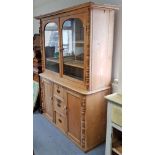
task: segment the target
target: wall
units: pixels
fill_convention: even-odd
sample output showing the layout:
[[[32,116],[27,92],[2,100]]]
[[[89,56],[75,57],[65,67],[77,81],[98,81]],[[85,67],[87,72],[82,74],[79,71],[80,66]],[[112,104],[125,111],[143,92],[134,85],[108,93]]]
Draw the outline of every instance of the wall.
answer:
[[[119,79],[118,88],[118,92],[122,92],[122,52],[122,11],[121,7],[122,5],[122,1],[120,0],[92,0],[92,2],[96,2],[98,4],[111,4],[119,6],[119,11],[116,12],[115,25],[114,43],[113,60],[112,80],[112,81],[115,79]],[[62,9],[79,4],[86,2],[89,2],[89,0],[32,0],[34,1],[33,10],[33,15],[36,16],[48,13]],[[33,22],[33,33],[39,33],[39,21],[38,21],[34,19]]]

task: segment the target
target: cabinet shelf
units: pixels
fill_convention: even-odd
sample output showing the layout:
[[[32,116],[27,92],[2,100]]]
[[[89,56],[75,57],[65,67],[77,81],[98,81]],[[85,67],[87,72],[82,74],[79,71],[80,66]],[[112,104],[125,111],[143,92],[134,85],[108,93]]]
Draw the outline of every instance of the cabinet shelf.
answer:
[[[112,145],[112,151],[119,155],[122,155],[122,143],[121,139],[120,139],[117,137],[116,136],[113,140]]]
[[[119,155],[122,155],[122,146],[118,147],[120,148],[112,148],[112,151]]]
[[[113,129],[113,133],[112,146],[112,150],[115,154],[122,155],[122,132],[116,129]]]
[[[75,60],[72,60],[64,62],[64,65],[72,66],[73,67],[82,68],[83,70],[84,66],[83,61]]]
[[[46,58],[46,60],[52,62],[59,63],[59,59],[58,58],[54,58],[50,57],[51,58]]]
[[[69,61],[65,61],[64,64],[65,65],[79,68],[83,69],[84,67],[83,61],[75,60],[67,60]],[[52,62],[59,63],[59,59],[57,58],[46,58],[46,60]]]
[[[116,141],[114,145],[113,143],[112,151],[119,155],[122,155],[122,145],[120,141],[117,141],[117,143]]]
[[[75,43],[84,44],[84,41],[82,40],[78,40],[80,41],[76,41],[72,42]]]

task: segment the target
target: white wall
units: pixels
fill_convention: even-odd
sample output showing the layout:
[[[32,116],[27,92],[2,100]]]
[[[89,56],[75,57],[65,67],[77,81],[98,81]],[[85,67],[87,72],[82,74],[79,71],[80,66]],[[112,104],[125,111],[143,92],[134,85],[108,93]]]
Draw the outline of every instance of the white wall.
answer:
[[[115,25],[114,43],[113,58],[113,63],[112,78],[112,82],[115,78],[118,79],[119,79],[118,90],[118,92],[122,93],[122,87],[121,89],[122,83],[122,77],[121,79],[122,73],[122,34],[122,10],[121,8],[122,4],[122,0],[92,0],[92,2],[96,2],[98,4],[110,4],[117,5],[120,9],[120,10],[116,12]],[[48,13],[62,9],[79,4],[86,2],[88,2],[91,0],[33,0],[34,2],[33,11],[33,15],[36,16]],[[34,19],[33,22],[33,33],[39,33],[39,21]]]

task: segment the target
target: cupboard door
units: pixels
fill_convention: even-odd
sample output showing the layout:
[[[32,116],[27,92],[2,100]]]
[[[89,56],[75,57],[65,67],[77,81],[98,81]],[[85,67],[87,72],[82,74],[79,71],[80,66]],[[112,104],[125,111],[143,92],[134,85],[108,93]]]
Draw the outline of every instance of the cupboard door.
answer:
[[[53,83],[49,82],[44,80],[43,83],[43,93],[44,91],[43,98],[43,112],[52,122],[53,120],[53,102],[52,98],[53,90]]]
[[[81,103],[81,96],[80,96],[77,94],[71,92],[67,92],[67,96],[68,112],[68,135],[71,136],[72,139],[78,143],[80,143],[81,139],[81,119],[80,115]]]
[[[59,30],[58,19],[49,20],[45,22],[43,27],[44,27],[44,49],[45,53],[44,51],[45,56],[44,54],[45,60],[45,68],[56,73],[59,73],[60,72],[60,68],[59,63],[60,65],[59,58],[59,38],[60,40],[59,34]]]
[[[62,69],[62,73],[64,77],[67,76],[76,79],[80,81],[84,81],[84,68],[85,64],[84,57],[85,53],[83,52],[86,51],[87,46],[87,36],[86,32],[87,20],[87,15],[86,13],[82,13],[84,14],[72,15],[65,17],[60,18],[61,36],[61,54],[63,59]]]

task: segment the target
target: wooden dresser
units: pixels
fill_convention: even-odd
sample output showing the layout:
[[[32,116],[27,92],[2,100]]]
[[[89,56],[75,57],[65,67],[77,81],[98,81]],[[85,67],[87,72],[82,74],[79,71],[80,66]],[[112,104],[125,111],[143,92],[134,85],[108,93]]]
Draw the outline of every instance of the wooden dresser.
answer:
[[[83,4],[47,14],[35,17],[36,19],[40,20],[41,52],[42,50],[42,65],[43,73],[40,74],[41,80],[42,107],[43,113],[49,120],[52,123],[84,151],[90,150],[104,141],[106,136],[106,121],[107,103],[104,97],[110,93],[111,87],[111,77],[112,57],[113,45],[114,13],[117,8],[113,6],[105,5],[97,5],[91,2]]]

